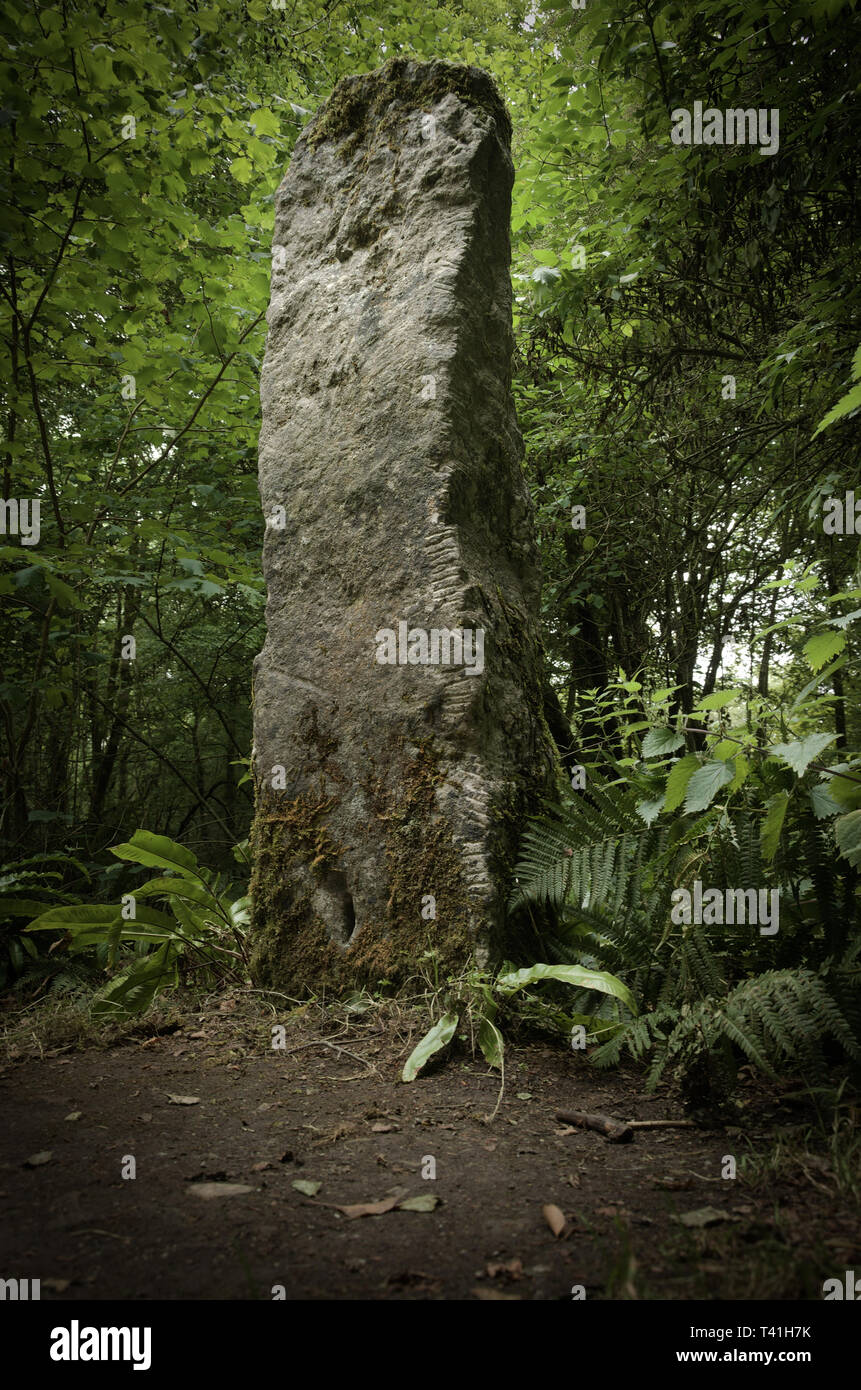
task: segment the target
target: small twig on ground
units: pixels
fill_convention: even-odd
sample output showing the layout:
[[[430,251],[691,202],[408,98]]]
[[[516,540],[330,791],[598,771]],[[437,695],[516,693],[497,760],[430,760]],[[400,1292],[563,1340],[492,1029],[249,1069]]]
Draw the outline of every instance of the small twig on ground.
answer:
[[[648,1120],[629,1120],[625,1123],[631,1128],[637,1129],[660,1128],[696,1128],[695,1122],[687,1119],[650,1119]]]
[[[376,1065],[358,1054],[327,1039],[317,1039],[300,1044],[294,1048],[286,1050],[289,1054],[306,1048],[321,1045],[326,1046],[335,1051],[349,1056],[358,1061],[372,1072],[379,1073]],[[342,1035],[337,1033],[335,1037]]]

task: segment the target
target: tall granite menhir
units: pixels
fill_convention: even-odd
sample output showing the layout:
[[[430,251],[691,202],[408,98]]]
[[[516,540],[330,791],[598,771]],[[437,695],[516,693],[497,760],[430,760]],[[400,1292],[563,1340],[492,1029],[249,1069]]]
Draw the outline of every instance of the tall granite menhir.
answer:
[[[415,977],[428,947],[437,950],[442,973],[504,951],[505,906],[522,821],[554,781],[554,756],[542,714],[538,564],[510,385],[512,347],[509,228],[512,171],[509,118],[489,76],[475,68],[395,60],[373,74],[344,80],[303,132],[277,196],[269,329],[261,386],[260,488],[266,523],[267,636],[254,675],[254,968],[258,979],[291,992]]]

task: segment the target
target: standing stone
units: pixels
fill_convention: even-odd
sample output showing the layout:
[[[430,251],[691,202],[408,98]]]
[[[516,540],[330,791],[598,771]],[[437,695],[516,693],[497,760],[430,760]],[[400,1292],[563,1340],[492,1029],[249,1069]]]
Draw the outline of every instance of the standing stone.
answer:
[[[261,385],[260,488],[266,524],[267,635],[254,675],[254,968],[258,979],[291,991],[415,977],[424,950],[436,949],[440,974],[504,950],[505,905],[523,819],[554,785],[554,757],[542,712],[538,564],[511,390],[510,192],[513,179],[509,119],[491,78],[476,68],[397,59],[375,73],[344,80],[303,132],[277,196],[269,329]]]

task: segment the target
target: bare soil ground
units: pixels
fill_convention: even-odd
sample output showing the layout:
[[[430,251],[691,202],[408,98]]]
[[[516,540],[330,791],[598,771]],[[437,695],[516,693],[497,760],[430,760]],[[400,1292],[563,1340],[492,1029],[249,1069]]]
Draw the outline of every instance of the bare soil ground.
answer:
[[[2,1277],[41,1278],[44,1296],[56,1299],[272,1299],[279,1285],[288,1299],[492,1299],[569,1300],[576,1285],[591,1299],[821,1299],[823,1280],[861,1266],[858,1208],[840,1196],[827,1152],[810,1147],[811,1115],[750,1077],[741,1091],[739,1114],[709,1128],[640,1130],[631,1144],[612,1144],[594,1131],[569,1130],[555,1119],[557,1109],[600,1111],[621,1119],[682,1118],[682,1106],[670,1086],[647,1096],[639,1069],[599,1072],[581,1055],[536,1040],[508,1044],[505,1093],[494,1120],[499,1077],[465,1047],[410,1085],[399,1081],[404,1059],[428,1024],[425,1011],[384,1006],[356,1017],[312,1005],[288,1015],[284,1050],[271,1048],[272,1017],[258,999],[240,993],[193,1008],[172,1006],[110,1046],[14,1046],[0,1070],[0,1220]],[[375,1215],[345,1214],[339,1207],[432,1196],[433,1210],[390,1208]],[[566,1228],[555,1236],[543,1209],[552,1203],[566,1216]],[[739,1164],[735,1180],[721,1177],[728,1154]],[[296,1182],[321,1184],[313,1197],[296,1188]]]

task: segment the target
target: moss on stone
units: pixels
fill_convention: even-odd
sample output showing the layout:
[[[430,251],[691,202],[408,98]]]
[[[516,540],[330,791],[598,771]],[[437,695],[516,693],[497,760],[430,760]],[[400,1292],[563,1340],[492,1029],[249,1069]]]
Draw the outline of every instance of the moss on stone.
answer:
[[[365,790],[375,815],[385,823],[386,879],[391,888],[384,918],[362,921],[354,939],[345,947],[331,940],[312,903],[313,881],[305,871],[344,870],[343,852],[328,833],[326,818],[336,803],[334,797],[306,795],[285,803],[258,788],[258,807],[251,839],[254,867],[251,885],[253,946],[252,973],[261,984],[277,987],[295,995],[326,989],[339,993],[363,984],[374,987],[384,978],[397,987],[416,974],[424,950],[435,949],[439,974],[457,973],[468,963],[484,923],[475,921],[476,908],[466,889],[461,860],[449,823],[436,806],[435,789],[443,774],[431,740],[425,741],[405,769],[397,799],[385,791],[382,780],[370,771]],[[432,893],[436,901],[436,918],[422,919],[422,897]]]

